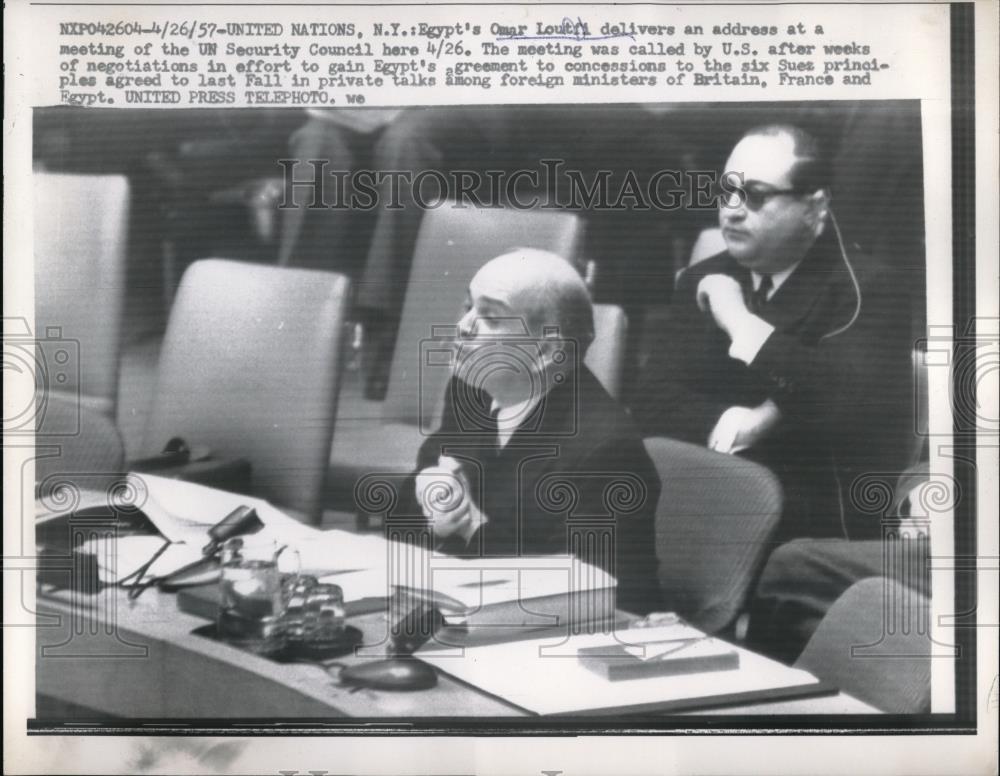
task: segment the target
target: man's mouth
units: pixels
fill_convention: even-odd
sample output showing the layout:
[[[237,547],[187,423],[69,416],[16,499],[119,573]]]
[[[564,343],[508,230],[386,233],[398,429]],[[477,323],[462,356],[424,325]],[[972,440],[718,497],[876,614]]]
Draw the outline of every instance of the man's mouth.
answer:
[[[725,227],[723,229],[723,237],[727,239],[746,239],[750,236],[748,232],[739,228]]]

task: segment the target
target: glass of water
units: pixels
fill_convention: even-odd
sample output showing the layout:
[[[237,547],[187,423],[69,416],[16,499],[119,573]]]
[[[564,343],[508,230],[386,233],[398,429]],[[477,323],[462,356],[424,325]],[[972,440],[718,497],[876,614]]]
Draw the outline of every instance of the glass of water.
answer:
[[[283,570],[287,571],[289,562],[281,557],[297,558],[297,552],[270,540],[262,540],[251,536],[230,538],[223,547],[220,587],[220,602],[217,626],[219,637],[236,646],[258,654],[274,654],[285,646],[286,636],[282,619],[285,612],[286,600],[283,594]],[[298,574],[298,561],[294,560],[294,574]]]

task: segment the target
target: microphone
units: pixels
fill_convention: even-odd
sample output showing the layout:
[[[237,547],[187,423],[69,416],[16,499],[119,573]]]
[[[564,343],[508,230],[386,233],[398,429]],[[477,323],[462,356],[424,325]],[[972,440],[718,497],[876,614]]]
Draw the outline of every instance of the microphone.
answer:
[[[238,535],[254,533],[264,527],[254,508],[241,505],[227,515],[218,523],[208,530],[210,541],[202,550],[203,556],[210,557],[217,553],[228,539]]]
[[[202,549],[203,558],[186,565],[157,581],[162,590],[170,591],[195,584],[202,584],[212,581],[219,571],[216,567],[217,555],[227,540],[236,536],[255,533],[265,526],[253,508],[242,504],[207,531],[211,540]]]

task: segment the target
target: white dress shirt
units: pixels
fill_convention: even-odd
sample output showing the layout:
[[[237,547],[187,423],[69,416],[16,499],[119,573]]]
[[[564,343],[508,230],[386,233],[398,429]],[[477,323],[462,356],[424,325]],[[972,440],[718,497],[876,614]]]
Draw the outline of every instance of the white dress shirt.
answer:
[[[749,366],[774,330],[774,326],[755,315],[749,318],[746,327],[734,335],[729,349],[729,357],[743,361]],[[769,302],[799,265],[800,261],[796,263],[782,271],[771,275],[772,287],[767,296]],[[763,277],[760,273],[751,272],[753,288],[756,292],[760,287]]]

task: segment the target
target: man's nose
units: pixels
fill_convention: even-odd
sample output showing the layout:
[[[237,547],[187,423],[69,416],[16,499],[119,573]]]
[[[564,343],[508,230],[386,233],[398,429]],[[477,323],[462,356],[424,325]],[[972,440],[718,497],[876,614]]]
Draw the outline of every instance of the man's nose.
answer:
[[[724,203],[720,208],[720,220],[724,223],[730,223],[741,222],[747,218],[747,209],[745,200],[737,200],[729,203]]]
[[[475,320],[474,311],[470,310],[463,315],[458,322],[457,328],[459,338],[466,339],[470,338],[474,335]]]

